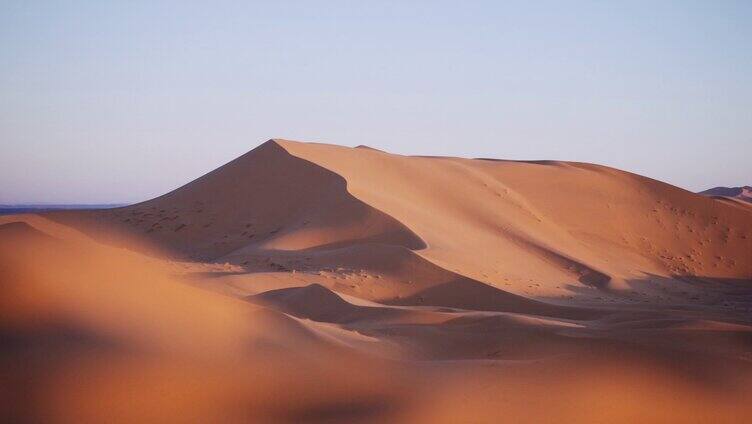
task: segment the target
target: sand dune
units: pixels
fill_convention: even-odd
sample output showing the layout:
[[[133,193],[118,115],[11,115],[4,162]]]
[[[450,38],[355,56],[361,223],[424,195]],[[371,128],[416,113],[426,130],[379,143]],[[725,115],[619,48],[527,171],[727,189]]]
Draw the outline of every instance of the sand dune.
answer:
[[[4,340],[2,368],[7,381],[2,397],[7,420],[81,421],[364,422],[498,422],[503,416],[514,422],[735,422],[751,412],[743,396],[752,384],[752,210],[739,202],[709,198],[624,171],[583,163],[399,156],[362,146],[355,148],[272,139],[239,158],[168,194],[136,205],[106,210],[64,211],[0,217],[0,266],[4,295],[0,300],[0,330]]]
[[[700,192],[699,194],[721,199],[731,199],[749,203],[752,203],[752,186],[743,186],[741,187],[717,187]]]
[[[230,262],[251,271],[349,271],[354,281],[380,276],[379,284],[332,282],[324,285],[341,292],[373,301],[490,310],[510,310],[503,299],[518,299],[512,304],[533,303],[525,299],[539,299],[556,303],[605,304],[637,304],[649,301],[692,303],[696,300],[695,279],[752,279],[752,263],[746,254],[752,250],[752,211],[708,199],[648,178],[596,165],[559,162],[522,162],[397,156],[376,150],[277,140],[270,140],[242,157],[162,197],[133,206],[106,211],[54,213],[49,218],[83,229],[102,228],[140,239],[183,258]],[[448,300],[440,288],[449,282],[467,295]],[[654,293],[662,277],[679,282],[664,293]],[[638,292],[649,287],[647,299]]]

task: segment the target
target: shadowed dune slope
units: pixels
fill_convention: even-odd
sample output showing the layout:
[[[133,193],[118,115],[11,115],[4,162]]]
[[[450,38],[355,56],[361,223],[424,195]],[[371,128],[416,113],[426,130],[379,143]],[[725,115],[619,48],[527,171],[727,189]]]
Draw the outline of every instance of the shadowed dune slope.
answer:
[[[352,244],[358,242],[381,242],[419,249],[425,246],[422,240],[397,221],[355,198],[347,192],[345,179],[333,172],[291,155],[276,142],[270,141],[225,165],[167,194],[149,201],[127,207],[100,211],[54,213],[49,216],[83,227],[124,233],[147,240],[166,251],[197,259],[211,260],[248,246],[266,249],[296,250]]]

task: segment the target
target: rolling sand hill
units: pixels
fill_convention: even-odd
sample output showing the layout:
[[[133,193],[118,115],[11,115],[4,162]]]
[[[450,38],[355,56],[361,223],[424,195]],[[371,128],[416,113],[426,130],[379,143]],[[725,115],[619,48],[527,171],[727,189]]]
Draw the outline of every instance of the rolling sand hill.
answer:
[[[4,285],[2,336],[9,340],[2,365],[26,400],[12,418],[50,414],[74,421],[119,417],[131,420],[317,421],[496,422],[503,416],[515,422],[733,422],[752,411],[741,399],[752,384],[752,207],[699,195],[625,171],[584,163],[399,156],[369,148],[270,140],[239,158],[163,196],[135,205],[107,210],[65,211],[0,217],[0,262]],[[15,368],[18,358],[34,358],[29,367]],[[33,379],[51,368],[51,377]]]

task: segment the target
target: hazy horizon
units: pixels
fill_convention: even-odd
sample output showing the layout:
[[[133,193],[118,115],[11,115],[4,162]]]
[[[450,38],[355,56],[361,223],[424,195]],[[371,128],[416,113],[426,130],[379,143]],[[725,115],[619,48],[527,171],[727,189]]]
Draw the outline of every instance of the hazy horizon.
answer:
[[[381,2],[377,4],[279,2],[272,4],[165,2],[6,2],[0,9],[0,204],[63,203],[90,204],[138,202],[163,194],[231,160],[273,137],[354,146],[362,144],[399,154],[593,162],[648,176],[692,191],[752,184],[749,162],[752,143],[752,3],[739,1],[710,2],[536,3]]]

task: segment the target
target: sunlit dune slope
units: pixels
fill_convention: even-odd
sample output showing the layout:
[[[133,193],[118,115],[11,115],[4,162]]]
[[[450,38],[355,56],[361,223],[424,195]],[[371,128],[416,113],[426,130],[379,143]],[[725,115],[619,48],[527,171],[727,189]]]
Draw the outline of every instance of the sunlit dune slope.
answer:
[[[747,255],[752,249],[752,214],[654,180],[614,169],[590,164],[544,161],[530,162],[424,157],[404,157],[375,151],[284,141],[277,142],[291,153],[342,175],[348,181],[348,191],[361,200],[397,219],[421,237],[429,246],[419,254],[436,263],[488,283],[499,285],[505,279],[531,279],[539,284],[565,283],[573,280],[592,285],[607,285],[613,279],[619,283],[646,273],[661,275],[699,275],[709,277],[752,278],[752,263]]]

